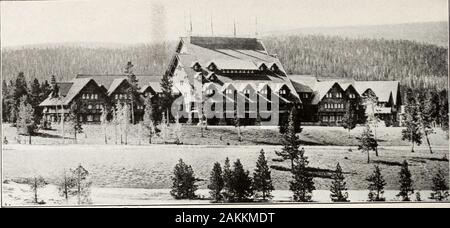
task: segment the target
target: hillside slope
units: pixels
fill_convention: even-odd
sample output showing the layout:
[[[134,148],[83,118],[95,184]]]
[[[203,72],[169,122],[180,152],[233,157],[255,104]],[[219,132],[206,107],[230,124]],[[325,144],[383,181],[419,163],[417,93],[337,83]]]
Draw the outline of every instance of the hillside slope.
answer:
[[[281,31],[273,31],[266,34],[269,35],[311,35],[315,34],[318,35],[337,36],[351,38],[385,39],[391,40],[409,40],[422,43],[433,44],[440,46],[448,47],[448,22],[425,22],[423,23],[409,23],[405,24],[383,25],[357,26],[335,27],[323,27],[305,28]]]

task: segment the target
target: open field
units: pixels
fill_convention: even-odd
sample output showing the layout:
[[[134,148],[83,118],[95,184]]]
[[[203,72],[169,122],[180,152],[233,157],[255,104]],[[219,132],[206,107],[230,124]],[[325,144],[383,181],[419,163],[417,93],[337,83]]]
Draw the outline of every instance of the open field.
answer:
[[[207,198],[209,194],[207,189],[200,189],[195,193],[201,198],[194,200],[175,200],[170,194],[170,189],[147,189],[125,188],[103,188],[93,187],[91,190],[91,203],[95,205],[148,205],[203,204],[207,204],[212,202]],[[33,194],[28,185],[11,182],[3,185],[3,206],[24,206],[35,205],[31,201]],[[38,194],[39,200],[43,200],[46,204],[40,206],[71,205],[77,205],[75,196],[66,201],[58,195],[57,187],[53,185],[47,185],[46,187],[39,189]],[[273,193],[273,199],[267,203],[288,203],[292,204],[292,192],[285,190],[275,190]],[[349,200],[352,202],[367,202],[368,190],[352,190],[347,192],[349,193]],[[315,202],[328,203],[332,203],[329,196],[330,192],[326,190],[314,190],[312,200]],[[384,195],[387,201],[399,201],[399,198],[397,197],[398,191],[392,190],[387,190]],[[429,199],[430,191],[420,191],[422,201],[432,201]],[[416,200],[413,195],[412,201]],[[258,205],[258,203],[253,204]]]
[[[3,149],[3,178],[20,183],[21,179],[40,174],[54,184],[64,169],[74,168],[80,163],[90,172],[93,185],[99,187],[126,188],[166,189],[171,187],[171,177],[173,168],[180,158],[193,167],[196,175],[200,180],[198,184],[200,188],[206,188],[209,176],[213,163],[217,161],[222,163],[227,156],[232,161],[240,159],[246,169],[253,171],[258,154],[261,149],[265,150],[270,165],[288,166],[288,162],[281,163],[275,162],[271,159],[277,158],[274,151],[281,147],[275,146],[200,146],[178,145],[125,146],[107,145],[98,146],[88,145],[63,145],[59,146],[37,145],[6,145]],[[435,148],[435,154],[429,154],[426,147],[417,148],[416,153],[411,153],[408,147],[383,147],[379,149],[380,157],[376,157],[372,154],[372,164],[366,164],[366,154],[359,152],[353,147],[353,151],[349,151],[349,147],[325,146],[307,146],[305,148],[311,167],[320,169],[322,174],[326,174],[335,168],[337,162],[340,163],[347,179],[348,188],[352,190],[365,190],[367,186],[365,179],[372,171],[374,164],[380,165],[387,183],[386,189],[398,189],[398,173],[400,169],[401,162],[405,159],[409,162],[416,189],[425,190],[431,189],[431,179],[438,169],[442,169],[448,174],[449,170],[448,153],[448,147]],[[276,190],[288,190],[291,176],[289,172],[271,169]],[[315,180],[317,190],[327,190],[331,181],[326,175],[318,175]]]
[[[237,131],[235,127],[229,126],[208,126],[208,129],[204,131],[204,137],[201,137],[201,132],[200,127],[196,126],[184,125],[181,142],[186,145],[280,145],[281,136],[277,127],[264,127],[253,126],[241,127],[242,137],[242,142],[238,141]],[[364,128],[358,127],[351,131],[349,136],[348,131],[341,127],[331,127],[305,126],[303,131],[299,136],[304,145],[323,145],[346,146],[353,146],[358,145],[358,138]],[[63,140],[60,126],[54,126],[55,130],[50,130],[42,131],[37,135],[32,137],[32,144],[74,144],[73,135],[66,132]],[[409,142],[401,140],[401,132],[403,128],[393,128],[379,127],[376,131],[378,141],[381,146],[410,146]],[[99,125],[83,125],[84,133],[77,135],[77,144],[105,144],[104,131]],[[136,125],[130,128],[128,136],[128,145],[141,145],[148,144],[148,139]],[[10,144],[17,144],[19,138],[22,143],[28,143],[28,136],[18,136],[16,129],[7,124],[2,124],[3,134],[8,140]],[[434,134],[430,135],[430,141],[433,146],[449,146],[447,134],[437,127]],[[120,137],[119,132],[115,138],[115,126],[109,126],[106,130],[108,144],[120,143]],[[164,143],[160,137],[155,137],[152,143]],[[175,141],[175,134],[171,132],[169,141]],[[423,143],[426,143],[424,138]]]

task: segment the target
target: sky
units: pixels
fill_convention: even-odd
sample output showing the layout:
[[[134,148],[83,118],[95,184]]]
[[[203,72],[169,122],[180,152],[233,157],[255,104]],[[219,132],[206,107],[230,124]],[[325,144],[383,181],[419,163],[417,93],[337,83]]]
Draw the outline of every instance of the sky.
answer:
[[[237,36],[254,36],[269,31],[285,30],[309,27],[328,27],[358,25],[372,25],[440,21],[448,21],[448,11],[447,0],[88,0],[56,0],[52,1],[1,1],[1,46],[18,46],[32,44],[77,42],[114,43],[121,43],[125,44],[142,43],[164,40],[175,40],[179,37],[187,35],[192,20],[192,35],[233,35],[234,23],[236,27]]]

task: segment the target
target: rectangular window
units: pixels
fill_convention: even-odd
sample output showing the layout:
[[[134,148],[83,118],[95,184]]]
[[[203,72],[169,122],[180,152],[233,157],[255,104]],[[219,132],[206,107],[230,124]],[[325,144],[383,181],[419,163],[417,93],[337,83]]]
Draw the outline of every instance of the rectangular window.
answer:
[[[328,122],[328,116],[322,116],[323,123],[324,122]]]
[[[329,121],[332,122],[336,121],[335,120],[335,116],[330,116],[330,117]]]
[[[92,122],[93,120],[93,115],[87,115],[87,120],[88,122]]]

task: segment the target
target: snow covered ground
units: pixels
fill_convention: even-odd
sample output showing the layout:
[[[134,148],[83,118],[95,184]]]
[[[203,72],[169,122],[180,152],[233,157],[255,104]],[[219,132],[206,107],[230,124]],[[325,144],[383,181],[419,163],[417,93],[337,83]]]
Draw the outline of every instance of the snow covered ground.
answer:
[[[93,187],[91,190],[91,197],[92,205],[107,206],[114,206],[123,205],[134,206],[159,205],[212,204],[208,199],[209,194],[207,189],[201,189],[197,191],[197,195],[205,199],[193,200],[176,200],[171,197],[170,193],[170,189],[149,189],[127,188],[103,188]],[[11,182],[3,185],[3,206],[37,206],[32,201],[33,194],[28,185]],[[44,200],[46,204],[38,206],[60,206],[77,205],[76,198],[72,197],[67,203],[58,193],[56,186],[52,185],[48,185],[38,191],[39,200]],[[292,192],[285,190],[275,190],[273,193],[273,200],[269,203],[292,203]],[[367,197],[368,191],[364,190],[358,191],[353,190],[349,192],[349,198],[351,202],[367,202]],[[329,191],[325,190],[318,190],[313,192],[313,202],[330,203]],[[387,190],[384,195],[388,201],[399,201],[398,197],[396,197],[397,191]],[[431,202],[429,198],[430,191],[420,191],[423,202]],[[413,195],[411,200],[415,201],[415,196]]]

